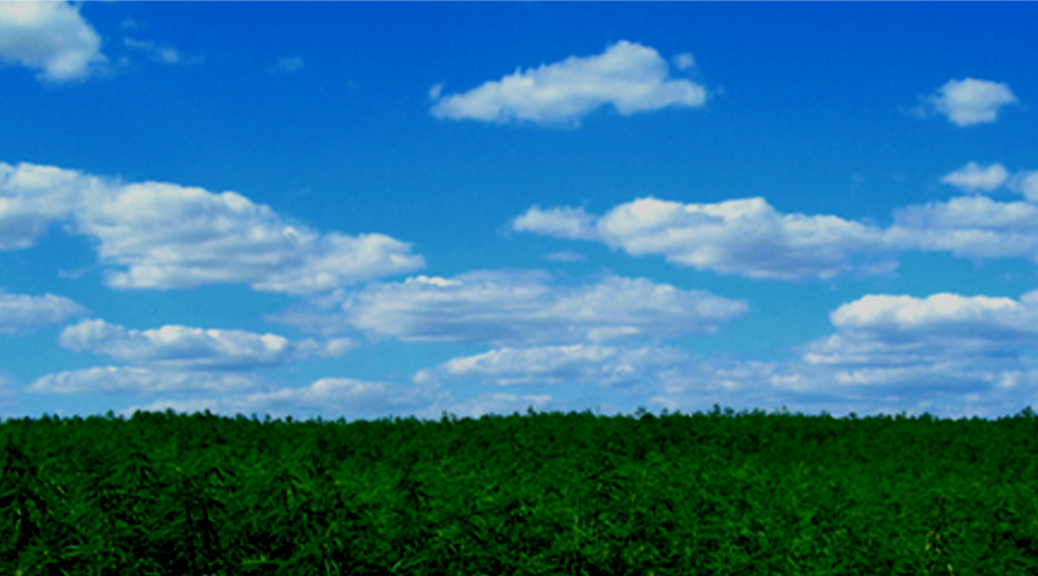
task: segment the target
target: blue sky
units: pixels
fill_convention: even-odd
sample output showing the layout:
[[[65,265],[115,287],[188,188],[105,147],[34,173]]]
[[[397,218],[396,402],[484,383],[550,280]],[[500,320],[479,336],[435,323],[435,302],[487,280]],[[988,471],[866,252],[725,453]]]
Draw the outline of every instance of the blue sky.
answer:
[[[897,412],[996,418],[1035,404],[1038,387],[1038,172],[1036,46],[1024,24],[1038,16],[1032,4],[426,3],[0,3],[0,416],[165,410],[357,419],[546,411],[708,410],[712,405],[835,414]]]

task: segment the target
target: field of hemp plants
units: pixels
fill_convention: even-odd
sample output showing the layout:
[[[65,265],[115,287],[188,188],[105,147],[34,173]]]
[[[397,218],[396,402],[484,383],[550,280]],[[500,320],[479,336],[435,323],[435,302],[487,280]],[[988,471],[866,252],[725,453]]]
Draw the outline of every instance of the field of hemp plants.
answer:
[[[953,420],[900,416],[836,418],[760,411],[736,413],[716,407],[708,413],[603,417],[586,413],[548,413],[459,419],[446,413],[441,420],[302,421],[140,412],[131,417],[11,419],[0,424],[0,574],[37,575],[461,575],[913,575],[1038,575],[1038,417],[1028,410],[1001,420]]]

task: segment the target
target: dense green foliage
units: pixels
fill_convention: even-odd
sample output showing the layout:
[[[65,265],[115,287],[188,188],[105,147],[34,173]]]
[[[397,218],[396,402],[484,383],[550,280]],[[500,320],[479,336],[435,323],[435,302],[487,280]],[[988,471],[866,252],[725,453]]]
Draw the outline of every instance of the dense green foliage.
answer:
[[[1001,420],[944,420],[901,416],[840,419],[786,414],[736,413],[715,408],[714,412],[656,417],[641,410],[634,418],[555,413],[425,421],[410,419],[346,422],[222,418],[208,414],[138,413],[131,418],[23,419],[0,423],[0,574],[30,575],[433,574],[631,574],[993,575],[1038,574],[1038,419],[1029,411]]]

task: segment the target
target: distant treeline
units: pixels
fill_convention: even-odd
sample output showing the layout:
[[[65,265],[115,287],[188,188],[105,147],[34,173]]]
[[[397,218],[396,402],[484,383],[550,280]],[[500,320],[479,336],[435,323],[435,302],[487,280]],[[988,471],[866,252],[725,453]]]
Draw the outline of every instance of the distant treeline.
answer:
[[[440,421],[395,418],[372,421],[301,421],[139,412],[128,419],[113,417],[16,419],[0,422],[0,575],[193,575],[281,574],[293,576],[367,574],[448,575],[801,575],[1038,575],[1038,417],[1029,410],[997,420],[894,416],[837,418],[784,413],[736,412],[717,407],[708,413],[654,415],[641,410],[634,417],[549,413],[459,419],[446,413]]]

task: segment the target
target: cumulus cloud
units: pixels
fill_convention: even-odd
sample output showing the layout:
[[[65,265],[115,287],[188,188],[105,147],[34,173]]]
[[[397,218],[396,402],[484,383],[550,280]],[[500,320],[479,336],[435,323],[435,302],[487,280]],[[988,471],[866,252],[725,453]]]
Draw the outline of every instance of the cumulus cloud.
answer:
[[[139,402],[141,397],[154,399],[126,407],[120,412],[128,416],[139,410],[192,412],[206,410],[232,416],[236,414],[270,414],[276,417],[308,415],[328,417],[379,418],[394,414],[404,417],[414,415],[425,418],[438,418],[444,410],[453,406],[451,396],[436,385],[406,385],[333,377],[319,379],[308,385],[294,387],[274,385],[250,373],[219,371],[188,371],[152,366],[115,367],[107,366],[49,374],[37,379],[24,389],[27,394],[70,396],[105,394],[113,398],[130,398]]]
[[[974,162],[970,162],[965,166],[941,178],[941,182],[952,185],[966,192],[992,192],[1000,188],[1004,188],[1024,196],[1029,202],[1038,203],[1038,171],[1021,170],[1012,175],[1000,164],[993,164],[986,167],[981,167]]]
[[[821,411],[840,416],[853,412],[860,414],[921,414],[925,412],[947,418],[970,416],[993,417],[1014,414],[1024,407],[1038,402],[1038,371],[1032,367],[1018,370],[996,365],[984,366],[975,359],[951,364],[915,364],[907,366],[871,367],[815,366],[802,361],[784,362],[705,362],[694,365],[686,377],[635,398],[638,405],[682,411],[707,410],[715,404],[736,409],[769,410],[784,408],[794,412],[817,413]]]
[[[807,278],[828,278],[860,268],[873,272],[890,272],[896,264],[886,254],[882,231],[874,227],[832,216],[815,216],[779,213],[762,198],[741,199],[709,204],[687,204],[659,200],[650,197],[619,205],[601,217],[592,217],[579,208],[555,208],[543,210],[535,206],[512,222],[512,229],[570,239],[597,240],[635,256],[658,254],[675,264],[726,274],[736,274],[752,278],[791,280]]]
[[[455,381],[465,379],[474,379],[482,383],[499,385],[562,384],[589,383],[610,387],[624,386],[650,379],[662,372],[672,372],[675,366],[688,361],[687,355],[674,349],[657,346],[645,346],[637,348],[582,344],[520,348],[504,347],[476,355],[454,358],[433,369],[422,370],[415,375],[414,381],[420,383],[439,380]]]
[[[600,217],[586,213],[583,208],[561,207],[545,209],[535,205],[511,222],[512,230],[574,240],[598,241],[634,256],[659,255],[675,265],[752,278],[783,280],[827,279],[842,275],[890,274],[897,269],[897,255],[906,251],[947,252],[967,259],[1026,258],[1038,264],[1038,172],[1021,171],[1012,175],[999,164],[983,167],[971,162],[941,180],[969,192],[990,192],[1001,186],[1025,196],[1028,201],[1002,202],[976,194],[896,209],[892,224],[886,228],[829,215],[784,214],[777,211],[761,197],[704,204],[664,201],[649,197],[618,205]]]
[[[1012,341],[1027,336],[1038,336],[1038,310],[1034,307],[1038,302],[1038,293],[1027,294],[1019,301],[1003,297],[965,296],[949,293],[939,293],[923,299],[909,296],[879,295],[867,295],[832,312],[831,319],[836,328],[904,333],[928,332],[945,337],[977,336],[982,331],[987,339],[999,332]]]
[[[664,347],[625,348],[604,346],[536,347],[524,349],[503,348],[476,355],[456,358],[415,375],[415,381],[457,382],[474,381],[486,385],[562,385],[575,389],[585,385],[608,390],[610,399],[625,399],[628,404],[683,409],[700,409],[715,404],[761,408],[793,407],[805,411],[915,412],[929,411],[951,416],[967,413],[990,415],[1013,413],[1038,399],[1038,290],[1018,299],[941,293],[922,298],[899,295],[869,295],[841,306],[830,314],[835,333],[798,348],[801,358],[768,362],[690,356]]]
[[[1038,401],[1038,368],[1030,358],[1008,356],[963,346],[940,355],[938,349],[924,355],[907,349],[903,343],[893,339],[849,340],[843,328],[838,334],[806,346],[805,358],[766,362],[720,357],[709,358],[690,356],[662,347],[627,348],[583,347],[567,351],[564,347],[505,348],[471,356],[460,357],[414,374],[415,384],[506,386],[517,390],[515,395],[544,395],[546,405],[565,411],[605,408],[604,413],[631,413],[636,406],[689,412],[709,409],[715,404],[740,409],[787,409],[815,413],[824,410],[832,414],[865,413],[929,412],[953,417],[964,414],[995,415],[1014,413],[1024,405]],[[566,387],[565,396],[576,400],[563,402],[546,392],[557,387]],[[637,350],[639,362],[624,362],[624,357]],[[610,381],[611,368],[627,366]],[[821,360],[814,355],[821,353],[831,355]],[[924,338],[917,348],[927,347]],[[834,351],[844,356],[832,357]]]
[[[84,195],[97,192],[104,187],[98,179],[83,178],[78,172],[47,166],[21,164],[16,167],[0,162],[0,250],[24,249],[34,245],[52,223],[69,218],[75,206]]]
[[[251,394],[244,399],[245,404],[257,408],[279,409],[306,408],[312,409],[326,407],[329,403],[341,406],[351,403],[369,404],[374,403],[390,403],[389,385],[378,382],[370,382],[346,378],[322,378],[308,386],[300,388],[281,388],[276,390]]]
[[[1038,263],[1038,206],[1028,202],[998,202],[986,196],[955,197],[945,202],[934,202],[900,209],[894,212],[894,224],[885,233],[891,243],[907,249],[950,252],[959,257],[974,259],[1024,257]]]
[[[947,116],[950,121],[960,127],[978,124],[996,122],[1001,107],[1019,102],[1007,84],[971,78],[960,80],[951,80],[939,88],[935,94],[924,100],[926,106],[936,112]],[[925,115],[928,111],[924,109],[920,111]]]
[[[705,358],[660,345],[608,345],[591,343],[539,346],[505,346],[476,354],[456,357],[437,366],[418,371],[413,378],[415,384],[507,386],[534,393],[547,391],[543,387],[565,387],[567,396],[581,398],[583,403],[564,408],[583,410],[601,400],[625,413],[639,405],[687,412],[716,405],[770,409],[782,406],[811,412],[862,413],[930,412],[952,417],[965,414],[1004,416],[1038,400],[1038,294],[1037,290],[1017,298],[938,293],[925,297],[873,294],[842,305],[829,315],[835,332],[812,342],[789,349],[800,357],[766,362],[719,357]]]
[[[1038,294],[1032,291],[1019,299],[939,293],[923,298],[901,295],[868,295],[838,308],[830,316],[838,332],[806,346],[803,358],[808,364],[835,369],[832,381],[842,385],[881,387],[907,386],[906,393],[927,389],[962,390],[982,393],[1038,384],[1038,366],[1033,355],[1038,347]]]
[[[337,233],[319,233],[304,226],[290,224],[266,205],[256,204],[236,192],[213,193],[203,189],[156,182],[130,183],[108,181],[74,171],[23,163],[16,166],[0,163],[0,250],[30,247],[53,221],[69,220],[69,232],[95,238],[100,262],[109,266],[108,285],[118,288],[187,288],[216,283],[245,283],[257,290],[293,294],[318,294],[384,276],[412,272],[425,266],[422,256],[412,254],[409,244],[378,233],[350,236]]]
[[[274,417],[315,417],[336,418],[340,417],[374,419],[394,415],[402,417],[414,416],[426,419],[437,419],[446,408],[451,407],[450,396],[436,387],[402,386],[388,383],[331,377],[318,379],[309,385],[298,387],[266,387],[262,390],[226,390],[212,395],[185,397],[168,396],[146,404],[127,407],[122,413],[128,415],[138,411],[162,411],[169,409],[180,412],[196,412],[208,409],[213,412],[226,415],[245,414],[268,414]]]
[[[0,2],[0,62],[39,70],[38,79],[51,82],[59,82],[86,78],[107,60],[100,50],[101,40],[98,34],[81,16],[79,4],[60,2],[6,2]]]
[[[595,218],[591,215],[586,213],[583,208],[563,207],[557,207],[545,210],[535,205],[522,215],[514,219],[512,226],[513,230],[523,232],[531,232],[561,238],[580,240],[591,240],[597,237],[594,226]]]
[[[216,391],[227,392],[254,389],[262,385],[262,381],[254,375],[234,372],[205,372],[155,369],[147,367],[124,367],[107,366],[49,374],[37,379],[24,389],[31,394],[82,395],[102,393],[111,394],[144,394],[210,392]]]
[[[611,105],[621,116],[669,107],[701,107],[708,96],[703,87],[688,80],[671,78],[668,63],[652,48],[622,40],[600,55],[583,57],[572,56],[562,61],[516,72],[497,81],[490,81],[465,93],[440,96],[440,90],[435,87],[430,93],[437,101],[431,111],[435,117],[456,120],[468,119],[491,122],[527,121],[541,124],[574,123],[602,106]],[[679,55],[676,65],[679,69],[691,60],[691,55]]]
[[[125,272],[115,272],[108,278],[111,286],[127,288],[162,288],[189,287],[218,282],[246,282],[256,290],[300,294],[328,291],[365,280],[422,268],[422,257],[411,255],[407,244],[381,234],[344,235],[336,233],[320,234],[304,227],[289,225],[266,205],[258,205],[233,192],[214,194],[199,188],[187,188],[172,184],[144,183],[123,186],[105,198],[85,205],[75,221],[77,232],[100,239],[99,255],[102,262],[128,268]]]
[[[1023,195],[1029,202],[1038,203],[1038,171],[1021,171],[1012,177],[1007,186],[1012,190]]]
[[[942,183],[948,184],[967,192],[975,192],[979,191],[988,192],[994,191],[1004,185],[1010,178],[1009,172],[1000,164],[996,163],[983,168],[974,162],[969,162],[967,165],[941,178]]]
[[[201,372],[206,378],[186,380],[182,373],[145,368],[100,368],[62,373],[41,378],[30,387],[29,392],[69,394],[95,390],[163,394],[169,396],[147,406],[218,410],[225,413],[261,413],[378,418],[392,414],[436,419],[443,412],[472,416],[523,412],[528,407],[567,411],[605,408],[606,413],[631,413],[636,406],[691,412],[718,404],[739,409],[779,409],[829,413],[928,412],[952,417],[968,414],[987,416],[1010,414],[1038,400],[1038,365],[1034,357],[1038,336],[1038,291],[1017,298],[936,294],[923,298],[899,295],[868,295],[835,309],[830,317],[836,332],[799,348],[801,358],[763,362],[720,357],[704,358],[658,344],[610,345],[584,342],[559,345],[503,346],[482,353],[462,356],[415,373],[410,384],[362,381],[346,378],[323,378],[301,388],[261,386],[257,380],[221,381],[219,372]],[[466,385],[510,387],[509,393],[471,391]],[[565,386],[567,402],[550,390]],[[451,392],[468,390],[462,397]]]
[[[867,410],[868,405],[883,406],[861,389],[833,386],[833,370],[799,361],[763,362],[720,357],[712,358],[697,357],[669,347],[656,345],[638,346],[567,345],[493,349],[485,353],[459,357],[416,373],[412,380],[419,385],[459,386],[471,383],[486,386],[518,388],[517,394],[542,395],[546,406],[565,411],[594,409],[606,413],[631,413],[638,406],[689,412],[708,409],[715,404],[733,407],[775,409],[784,406],[815,412],[822,409]],[[552,389],[565,387],[565,396],[578,400],[565,402],[549,393]]]
[[[239,370],[278,365],[293,361],[316,357],[330,358],[343,355],[355,345],[349,339],[335,339],[321,343],[311,339],[299,342],[292,342],[282,336],[235,330],[208,330],[175,325],[169,325],[156,329],[142,331],[129,329],[94,318],[65,328],[59,339],[60,346],[78,351],[88,351],[131,363],[191,370]]]
[[[688,291],[642,279],[632,279],[610,276],[590,284],[569,286],[552,283],[550,275],[544,272],[478,271],[460,275],[450,279],[420,276],[397,283],[373,283],[352,294],[334,311],[297,311],[282,314],[273,318],[312,330],[336,331],[350,328],[362,331],[374,338],[392,337],[407,341],[445,341],[486,343],[490,344],[596,342],[627,337],[663,338],[715,331],[721,325],[746,312],[746,304],[699,291]]]
[[[67,298],[50,294],[42,296],[16,295],[0,293],[0,333],[12,333],[44,326],[64,323],[74,317],[89,313],[83,306]]]
[[[749,407],[786,405],[800,409],[868,413],[929,412],[951,417],[967,414],[986,416],[1012,414],[1038,399],[1038,292],[1031,292],[1018,299],[941,293],[921,298],[903,295],[870,294],[841,306],[829,315],[836,332],[795,349],[800,351],[800,359],[772,362],[698,360],[679,367],[680,377],[667,380],[652,401],[670,409],[703,397],[717,398],[719,389],[738,393],[738,399]]]

